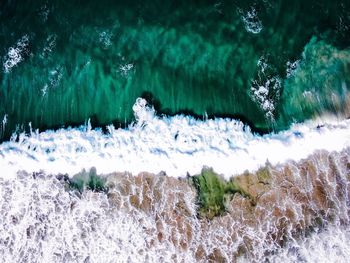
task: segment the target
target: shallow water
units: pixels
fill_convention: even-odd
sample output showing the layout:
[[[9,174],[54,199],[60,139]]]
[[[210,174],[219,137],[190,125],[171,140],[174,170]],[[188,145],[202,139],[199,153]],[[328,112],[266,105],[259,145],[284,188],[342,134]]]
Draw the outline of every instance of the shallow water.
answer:
[[[349,148],[339,153],[318,152],[299,162],[290,162],[277,166],[268,166],[269,175],[261,184],[258,174],[240,175],[240,184],[246,192],[246,196],[236,194],[226,199],[226,213],[209,221],[197,216],[196,191],[189,181],[166,176],[143,173],[136,176],[126,173],[116,173],[105,175],[109,189],[107,194],[86,190],[79,194],[67,190],[61,176],[38,173],[19,172],[15,178],[0,178],[0,185],[0,221],[0,252],[5,262],[191,262],[262,262],[347,262],[350,253],[349,246]]]

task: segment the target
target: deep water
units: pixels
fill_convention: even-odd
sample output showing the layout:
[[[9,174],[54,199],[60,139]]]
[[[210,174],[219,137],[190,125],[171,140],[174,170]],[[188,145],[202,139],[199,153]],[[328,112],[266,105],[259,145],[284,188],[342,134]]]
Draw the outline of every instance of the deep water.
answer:
[[[342,113],[350,87],[350,37],[350,5],[348,1],[281,1],[134,1],[29,1],[1,1],[0,6],[0,121],[4,120],[0,130],[1,140],[8,139],[15,130],[28,129],[29,122],[33,128],[45,129],[80,125],[90,118],[93,127],[114,123],[118,128],[133,121],[132,105],[137,97],[143,97],[154,106],[159,114],[170,114],[185,113],[200,118],[216,116],[226,116],[242,120],[250,125],[254,130],[263,132],[288,128],[291,123],[307,120],[325,112]]]

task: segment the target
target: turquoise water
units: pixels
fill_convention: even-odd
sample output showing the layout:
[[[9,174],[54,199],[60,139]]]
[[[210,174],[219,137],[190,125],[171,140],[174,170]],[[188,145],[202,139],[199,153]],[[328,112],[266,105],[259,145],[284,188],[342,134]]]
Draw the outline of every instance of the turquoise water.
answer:
[[[103,1],[68,1],[38,1],[34,3],[19,1],[5,1],[0,4],[0,63],[0,118],[6,117],[6,126],[1,129],[2,139],[7,139],[16,129],[27,129],[30,122],[33,128],[45,129],[80,125],[90,118],[93,126],[104,126],[111,123],[121,127],[133,120],[132,106],[138,96],[145,97],[156,109],[159,114],[172,114],[184,113],[199,117],[226,116],[241,119],[258,131],[284,130],[293,122],[306,120],[325,112],[341,113],[344,109],[350,86],[350,3],[346,1],[205,1]]]

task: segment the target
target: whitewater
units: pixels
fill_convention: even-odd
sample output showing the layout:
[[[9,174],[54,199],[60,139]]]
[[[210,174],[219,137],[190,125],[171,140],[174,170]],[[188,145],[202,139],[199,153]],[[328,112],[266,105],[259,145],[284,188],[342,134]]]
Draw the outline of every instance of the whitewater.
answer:
[[[146,100],[138,98],[133,107],[135,121],[126,128],[117,129],[112,125],[107,127],[108,132],[104,133],[101,129],[92,129],[89,123],[78,128],[71,128],[39,132],[38,130],[32,131],[28,134],[22,133],[13,135],[10,141],[4,142],[0,145],[0,165],[3,176],[11,176],[22,170],[29,172],[42,172],[54,174],[66,174],[72,176],[84,169],[96,168],[98,173],[105,174],[117,171],[121,172],[126,171],[135,174],[146,171],[153,173],[165,172],[168,176],[181,177],[198,174],[204,166],[212,168],[227,179],[246,170],[255,171],[267,162],[274,165],[289,160],[298,160],[305,158],[316,150],[323,149],[330,151],[339,151],[350,146],[350,120],[341,120],[329,117],[292,125],[289,130],[276,133],[272,133],[261,136],[252,132],[249,127],[237,120],[221,118],[202,120],[197,120],[191,116],[177,115],[172,117],[162,116],[157,116],[153,107],[149,106]]]
[[[263,135],[256,134],[240,121],[222,118],[199,120],[189,116],[159,116],[146,100],[138,98],[133,107],[136,120],[126,128],[107,127],[107,132],[91,128],[89,121],[82,127],[14,134],[10,140],[0,144],[0,246],[1,262],[230,262],[258,262],[265,260],[272,262],[346,262],[350,254],[350,238],[348,208],[349,201],[348,180],[349,172],[350,120],[326,117],[294,125],[285,131]],[[227,179],[233,176],[242,177],[242,173],[249,170],[249,178],[254,182],[254,172],[263,167],[267,167],[273,181],[263,183],[251,183],[256,188],[247,188],[256,198],[256,202],[239,195],[234,195],[226,205],[226,213],[209,221],[197,215],[198,204],[196,190],[182,177],[199,174],[203,167],[210,167]],[[108,193],[85,190],[80,193],[68,190],[62,175],[72,176],[92,167],[96,168],[99,175],[106,179]]]

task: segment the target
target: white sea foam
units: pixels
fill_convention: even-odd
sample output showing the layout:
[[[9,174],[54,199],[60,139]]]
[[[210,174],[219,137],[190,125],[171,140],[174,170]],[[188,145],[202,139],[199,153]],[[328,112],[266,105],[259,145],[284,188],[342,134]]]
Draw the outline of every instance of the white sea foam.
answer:
[[[193,174],[199,173],[203,166],[208,166],[228,177],[242,172],[247,169],[256,170],[268,160],[272,165],[289,159],[298,160],[306,157],[318,149],[325,149],[329,151],[338,151],[350,145],[350,120],[321,120],[300,124],[293,125],[289,130],[262,136],[253,133],[239,121],[228,119],[219,118],[212,120],[201,121],[188,116],[160,117],[156,116],[154,110],[147,106],[145,99],[138,99],[133,108],[137,121],[125,129],[117,129],[111,125],[107,127],[109,133],[105,134],[100,130],[93,130],[87,125],[77,128],[72,128],[41,132],[32,131],[30,135],[21,134],[0,145],[0,165],[2,171],[10,175],[19,170],[25,170],[29,172],[42,170],[51,173],[67,173],[71,175],[80,172],[83,168],[88,169],[95,165],[99,173],[107,173],[117,171],[128,171],[136,174],[143,171],[158,173],[163,170],[170,176],[184,176],[188,173]]]
[[[113,33],[112,33],[108,31],[103,31],[99,33],[99,41],[104,49],[106,49],[112,45],[112,40],[111,40],[113,36]]]
[[[254,227],[249,225],[249,220],[236,221],[228,215],[208,221],[200,220],[196,215],[195,193],[189,186],[185,187],[178,181],[174,184],[165,181],[159,176],[139,184],[129,177],[124,181],[116,175],[110,178],[116,187],[111,187],[109,194],[89,191],[84,191],[80,196],[66,190],[65,186],[55,175],[19,173],[13,178],[7,178],[1,170],[0,179],[0,259],[4,262],[154,262],[208,262],[210,257],[206,256],[200,261],[196,256],[201,247],[206,255],[213,254],[215,250],[229,261],[237,257],[240,247],[249,249],[237,262],[347,262],[350,255],[350,231],[346,225],[332,224],[322,229],[317,229],[312,233],[300,238],[294,238],[289,231],[288,241],[281,249],[278,243],[269,242],[268,233],[275,230],[273,209],[278,207],[283,211],[287,203],[298,210],[298,202],[293,203],[293,198],[277,203],[266,216],[271,215],[271,221],[265,217]],[[131,202],[133,196],[139,198],[146,197],[152,205],[141,208]],[[346,207],[347,199],[337,199],[331,195],[328,200],[330,204],[341,207]],[[264,209],[264,206],[258,205],[255,209]],[[315,215],[321,207],[315,209]],[[216,256],[210,258],[219,261]],[[347,176],[342,173],[342,179]],[[335,221],[344,218],[340,216]],[[301,215],[300,220],[306,219]],[[335,184],[335,189],[340,186]],[[271,251],[275,252],[267,255]]]
[[[19,39],[14,47],[10,47],[6,56],[5,57],[5,61],[3,64],[4,71],[5,73],[9,73],[13,67],[20,63],[24,59],[23,54],[26,50],[29,44],[29,37],[28,35],[24,35],[23,37]]]
[[[339,150],[350,145],[350,120],[315,121],[294,126],[287,131],[263,136],[255,135],[239,121],[224,119],[200,121],[187,116],[157,117],[153,109],[142,99],[138,99],[133,108],[136,121],[126,129],[116,129],[112,126],[108,126],[109,134],[104,134],[99,130],[92,130],[89,122],[83,127],[42,132],[32,131],[30,135],[20,134],[18,139],[0,144],[0,254],[3,262],[192,262],[197,261],[197,247],[203,247],[208,256],[219,247],[223,256],[231,258],[244,242],[240,230],[244,229],[245,238],[254,243],[251,258],[261,259],[266,257],[265,252],[274,251],[268,258],[268,262],[346,262],[350,255],[350,232],[346,225],[331,224],[321,230],[302,238],[292,239],[281,249],[274,243],[265,243],[266,233],[275,227],[267,220],[263,220],[257,229],[232,221],[222,218],[215,224],[202,223],[196,216],[195,191],[185,191],[179,187],[155,178],[156,189],[148,195],[154,207],[143,210],[131,205],[131,197],[118,176],[109,179],[119,187],[111,189],[109,194],[86,191],[79,196],[70,193],[55,175],[59,173],[74,174],[84,168],[96,167],[99,173],[127,170],[135,174],[141,171],[158,172],[162,170],[173,176],[185,176],[187,171],[193,174],[199,172],[204,164],[210,166],[228,177],[247,168],[256,169],[268,159],[272,164],[291,158],[297,160],[306,156],[317,149]],[[187,215],[185,219],[178,221],[178,214],[172,212],[182,197]],[[144,196],[142,184],[138,186],[127,180],[131,193],[140,198]],[[46,174],[15,173],[19,170],[33,171],[46,170]],[[192,233],[185,238],[184,230],[190,228]],[[285,204],[275,203],[283,209]],[[181,249],[181,244],[186,244],[185,248]],[[243,263],[250,258],[242,258]],[[347,177],[342,170],[342,176]]]
[[[256,34],[260,33],[263,28],[262,23],[258,16],[258,14],[255,8],[254,7],[250,7],[252,8],[246,12],[244,12],[240,9],[238,9],[238,11],[241,15],[241,18],[245,27],[246,31],[251,33]]]
[[[299,66],[300,64],[300,60],[295,60],[294,62],[288,61],[287,62],[286,67],[287,65],[286,73],[286,77],[288,78],[292,77],[295,73],[295,72]]]
[[[265,113],[266,118],[273,120],[274,118],[274,114],[277,104],[279,100],[281,90],[281,86],[282,86],[280,77],[275,73],[275,68],[268,62],[268,57],[262,56],[257,63],[258,71],[258,75],[256,79],[252,81],[251,89],[251,97]]]
[[[129,76],[129,72],[133,70],[134,66],[132,63],[125,63],[127,64],[122,64],[119,66],[119,70],[118,70],[120,74],[124,77],[128,77]]]
[[[339,226],[331,226],[325,230],[314,233],[305,239],[291,241],[287,248],[280,249],[279,253],[270,257],[270,262],[312,262],[316,263],[323,262],[348,262],[350,255],[350,231],[348,228]]]
[[[35,178],[27,175],[20,176],[15,180],[5,180],[0,176],[0,210],[2,214],[0,218],[0,248],[1,262],[138,262],[145,262],[152,257],[161,256],[153,249],[147,249],[147,236],[143,228],[153,226],[151,219],[144,215],[133,216],[123,211],[119,211],[109,205],[107,196],[103,194],[86,193],[82,198],[70,195],[57,181],[49,178]],[[142,225],[136,220],[141,218],[144,220]],[[156,258],[150,261],[155,262]]]

